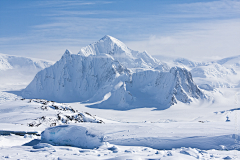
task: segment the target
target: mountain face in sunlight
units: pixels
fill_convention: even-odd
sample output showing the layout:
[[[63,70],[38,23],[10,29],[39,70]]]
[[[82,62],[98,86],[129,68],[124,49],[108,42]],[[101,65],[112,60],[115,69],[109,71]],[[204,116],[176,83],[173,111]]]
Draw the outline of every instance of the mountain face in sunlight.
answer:
[[[26,98],[40,98],[62,102],[85,102],[90,103],[93,107],[117,109],[129,109],[139,107],[155,107],[159,109],[165,109],[175,104],[179,101],[185,103],[189,103],[196,99],[203,99],[205,96],[194,83],[190,72],[183,68],[175,67],[170,69],[168,65],[152,57],[146,52],[133,51],[120,41],[110,36],[105,36],[97,42],[91,44],[86,47],[82,48],[78,54],[73,54],[67,50],[59,61],[52,66],[41,71],[36,75],[34,79],[26,88],[23,92],[23,96]]]

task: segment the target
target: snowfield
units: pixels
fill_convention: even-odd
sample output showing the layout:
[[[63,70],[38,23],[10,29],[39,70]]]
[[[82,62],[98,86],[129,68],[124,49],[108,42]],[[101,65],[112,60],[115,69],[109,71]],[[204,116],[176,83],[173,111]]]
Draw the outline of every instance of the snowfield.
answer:
[[[208,62],[196,62],[181,58],[175,59],[159,60],[151,56],[146,52],[133,51],[120,41],[110,36],[105,36],[97,42],[91,44],[81,49],[78,54],[73,54],[67,50],[59,61],[54,64],[46,61],[28,58],[0,55],[0,159],[100,159],[115,159],[119,160],[134,159],[189,160],[199,159],[208,160],[240,159],[240,81],[239,77],[240,71],[240,60],[239,56]]]

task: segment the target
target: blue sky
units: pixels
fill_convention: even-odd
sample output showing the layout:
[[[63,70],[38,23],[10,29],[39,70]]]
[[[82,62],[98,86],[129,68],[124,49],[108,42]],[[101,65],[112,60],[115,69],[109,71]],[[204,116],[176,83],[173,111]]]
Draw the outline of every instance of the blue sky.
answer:
[[[161,55],[179,57],[184,57],[194,59],[211,59],[237,55],[240,55],[240,0],[223,0],[219,1],[201,0],[117,0],[91,1],[69,0],[57,0],[53,1],[43,0],[37,0],[33,1],[29,0],[0,0],[0,53],[24,56],[53,60],[58,60],[67,48],[74,53],[78,52],[80,48],[98,40],[105,35],[110,35],[122,41],[132,49],[141,51],[145,50],[154,55]]]

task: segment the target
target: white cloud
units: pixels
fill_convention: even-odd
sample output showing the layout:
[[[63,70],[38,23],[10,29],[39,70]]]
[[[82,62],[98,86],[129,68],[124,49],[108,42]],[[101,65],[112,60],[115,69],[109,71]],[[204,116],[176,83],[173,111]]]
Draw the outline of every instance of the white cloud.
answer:
[[[219,56],[223,57],[240,54],[238,43],[240,39],[240,20],[235,18],[240,16],[240,1],[226,0],[207,2],[201,2],[166,6],[166,11],[155,14],[151,12],[146,12],[126,10],[121,12],[113,10],[71,10],[73,6],[95,5],[99,3],[108,3],[108,1],[70,1],[72,2],[62,0],[60,1],[49,1],[30,3],[33,5],[41,5],[51,9],[47,12],[41,13],[49,19],[44,23],[31,26],[27,34],[21,35],[17,37],[4,37],[0,38],[0,52],[11,54],[18,54],[20,55],[53,60],[58,60],[65,50],[69,49],[75,53],[79,51],[81,47],[98,40],[106,34],[113,36],[123,41],[132,40],[126,43],[130,48],[141,51],[146,50],[153,55],[157,54],[175,56],[188,57],[197,59],[212,56]]]
[[[239,14],[240,12],[240,1],[238,0],[221,0],[219,1],[202,2],[188,3],[184,4],[174,5],[175,9],[182,11],[183,13],[198,14],[205,14],[209,16],[209,17],[216,16],[224,16],[228,15]]]
[[[146,50],[152,55],[160,55],[189,58],[199,60],[213,58],[220,58],[237,55],[240,55],[240,47],[239,43],[240,39],[240,32],[239,28],[240,24],[240,19],[235,19],[231,20],[219,20],[190,24],[186,24],[180,28],[185,28],[171,34],[160,34],[150,35],[147,39],[134,40],[138,38],[136,36],[133,41],[127,41],[123,40],[131,49],[142,51]],[[17,38],[6,38],[8,39],[1,38],[0,41],[3,44],[6,40],[6,45],[1,45],[0,52],[5,53],[2,49],[6,48],[8,54],[17,54],[25,56],[33,57],[52,60],[58,60],[66,49],[70,49],[73,53],[77,53],[81,48],[91,43],[96,41],[106,34],[99,32],[92,32],[97,34],[94,39],[92,36],[85,38],[80,33],[78,37],[67,36],[53,37],[48,38],[47,34],[56,31],[54,32],[60,33],[62,29],[59,29],[53,24],[49,26],[39,26],[40,30],[35,30],[32,36]],[[66,30],[70,30],[74,33],[79,33],[78,28],[74,28],[77,26],[70,26],[65,28]],[[88,30],[87,26],[83,25],[81,29],[87,32]],[[8,41],[13,42],[17,42],[13,45],[8,45]],[[16,43],[20,41],[27,42],[32,41],[32,43]],[[122,35],[123,38],[128,37],[133,35]],[[64,31],[63,35],[67,35],[69,31]],[[36,36],[40,38],[36,42]],[[120,36],[115,38],[122,40]],[[107,20],[102,22],[104,23],[108,21]],[[44,28],[47,31],[44,33]]]
[[[90,5],[94,5],[97,3],[93,1],[87,1],[89,2],[84,1],[68,0],[58,0],[56,1],[36,1],[32,3],[28,3],[27,5],[23,6],[24,8],[39,7],[51,7],[60,8],[64,8],[72,6],[77,6]]]
[[[240,19],[234,19],[236,20],[215,21],[207,22],[209,23],[192,24],[190,29],[166,36],[156,35],[150,36],[147,40],[141,41],[137,41],[127,42],[127,45],[131,48],[137,50],[147,50],[150,54],[155,55],[173,56],[189,58],[193,59],[198,60],[208,59],[216,57],[225,57],[237,55],[240,55],[240,47],[239,43],[240,37],[240,29],[239,31],[240,23]]]

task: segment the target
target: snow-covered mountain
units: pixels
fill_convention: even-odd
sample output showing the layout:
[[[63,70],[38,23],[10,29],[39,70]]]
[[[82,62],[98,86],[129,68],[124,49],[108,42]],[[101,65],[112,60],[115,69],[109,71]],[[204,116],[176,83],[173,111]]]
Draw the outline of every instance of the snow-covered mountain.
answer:
[[[67,50],[59,61],[52,66],[41,71],[36,75],[34,79],[26,88],[23,92],[23,97],[28,98],[39,98],[51,100],[59,102],[85,102],[100,108],[127,109],[139,107],[156,107],[160,109],[164,109],[180,101],[184,103],[189,103],[196,99],[204,98],[204,95],[195,84],[192,79],[191,73],[184,68],[174,67],[169,70],[167,65],[153,58],[146,52],[141,53],[130,49],[124,44],[118,40],[110,36],[105,36],[97,42],[82,48],[78,54],[73,54]]]
[[[32,80],[33,74],[45,67],[39,67],[34,63],[29,63],[19,58],[12,64],[6,57],[0,61],[4,69],[0,70],[0,157],[14,159],[122,159],[240,159],[240,135],[236,129],[240,128],[239,109],[240,95],[239,88],[222,88],[214,89],[212,83],[221,82],[232,84],[239,79],[239,57],[232,57],[212,62],[196,62],[185,59],[178,59],[162,62],[153,58],[145,52],[141,53],[129,49],[121,42],[109,36],[105,36],[103,39],[84,48],[76,55],[67,50],[59,61],[39,72],[23,92],[24,97],[44,98],[49,100],[39,99],[25,99],[15,94],[20,92],[7,92],[1,91],[1,86],[17,88],[13,85],[26,84]],[[208,93],[209,100],[198,103],[193,103],[205,97],[204,93]],[[211,92],[200,90],[193,80],[206,90],[211,90]],[[66,104],[57,102],[74,102]],[[174,104],[170,109],[166,108]],[[77,101],[83,103],[73,103]],[[156,107],[157,109],[146,107]],[[133,109],[127,111],[124,109]],[[142,107],[137,109],[131,108]]]
[[[204,83],[208,84],[215,88],[231,88],[235,86],[236,85],[236,81],[235,80],[237,77],[237,73],[233,68],[229,68],[225,67],[224,66],[217,63],[212,63],[212,64],[200,66],[193,68],[191,71],[192,74],[197,83],[199,82],[200,83],[199,85],[203,84]]]
[[[240,55],[237,56],[229,57],[216,61],[219,64],[229,69],[233,72],[234,72],[234,75],[233,76],[229,76],[229,79],[228,77],[227,81],[233,84],[232,87],[239,88],[240,86],[240,77],[239,79],[240,71]]]
[[[228,57],[217,61],[218,64],[231,67],[240,67],[240,55],[237,56],[229,57]]]
[[[44,60],[37,59],[24,57],[16,56],[9,55],[3,54],[0,53],[0,70],[17,69],[27,68],[28,70],[37,69],[35,70],[40,70],[45,68],[53,64],[53,62]]]
[[[164,63],[154,58],[145,51],[143,52],[134,51],[127,47],[124,43],[113,37],[106,35],[101,39],[97,42],[91,44],[81,49],[79,53],[77,54],[87,57],[90,55],[100,56],[104,56],[106,55],[121,63],[124,66],[128,68],[144,68],[148,69],[153,68],[157,68],[164,71],[169,69],[169,67]]]
[[[166,63],[170,65],[168,66],[174,65],[188,69],[192,74],[194,81],[198,84],[200,88],[208,90],[212,90],[214,88],[232,88],[239,87],[240,81],[239,77],[240,71],[240,56],[236,56],[234,57],[229,57],[219,60],[215,61],[203,62],[197,62],[193,61],[183,58],[178,58]]]
[[[4,54],[0,54],[0,90],[13,90],[25,88],[27,84],[31,82],[37,72],[53,64],[55,63],[51,61],[37,59],[33,58],[29,58],[17,56],[8,55]]]

